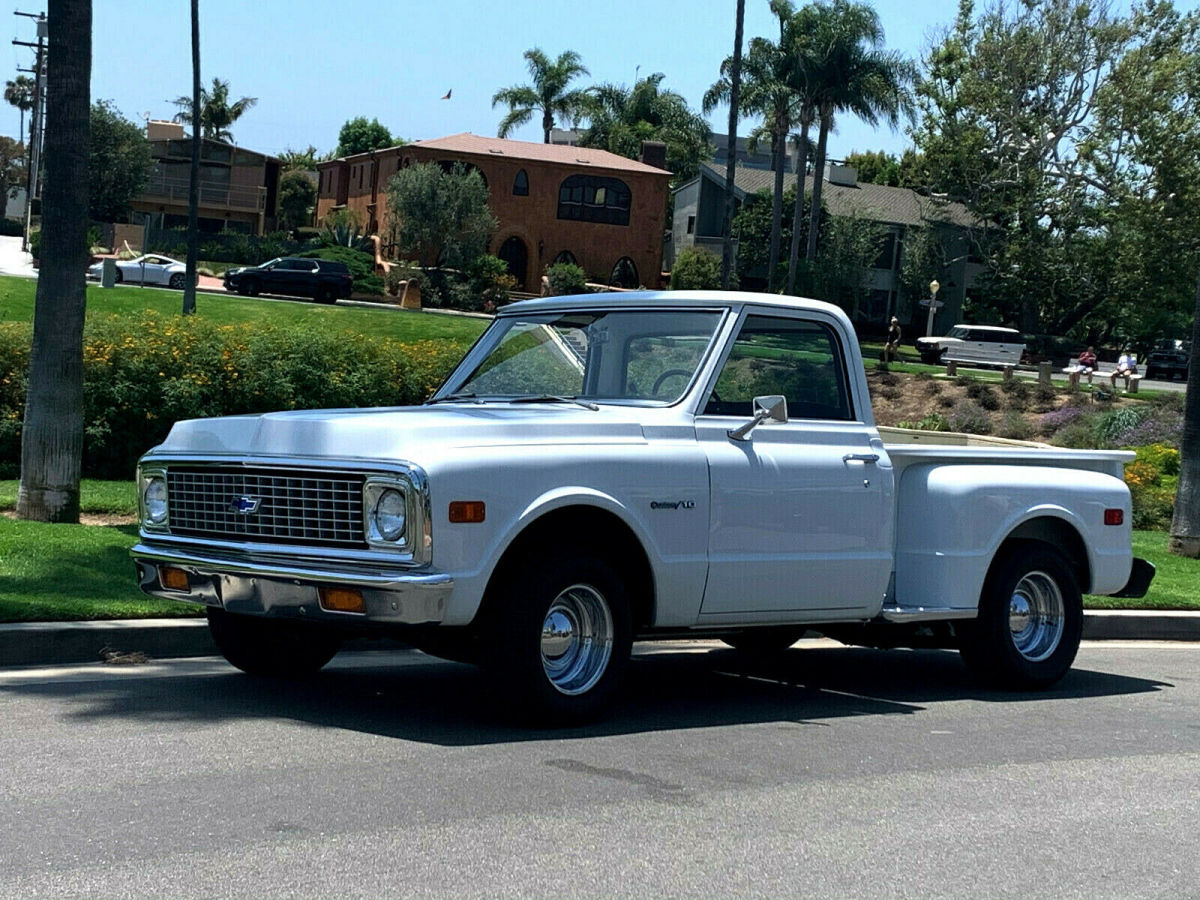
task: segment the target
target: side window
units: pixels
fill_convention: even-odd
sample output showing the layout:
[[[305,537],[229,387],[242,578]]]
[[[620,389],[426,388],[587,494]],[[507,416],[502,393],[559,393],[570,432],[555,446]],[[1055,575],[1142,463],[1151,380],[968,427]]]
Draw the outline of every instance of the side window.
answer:
[[[820,323],[798,319],[753,315],[747,317],[736,339],[703,412],[708,415],[751,416],[754,396],[782,395],[787,398],[789,418],[802,419],[849,420],[853,419],[841,349],[831,328]]]
[[[517,196],[528,196],[529,192],[529,186],[528,177],[525,169],[520,169],[515,177],[513,187],[513,194]]]

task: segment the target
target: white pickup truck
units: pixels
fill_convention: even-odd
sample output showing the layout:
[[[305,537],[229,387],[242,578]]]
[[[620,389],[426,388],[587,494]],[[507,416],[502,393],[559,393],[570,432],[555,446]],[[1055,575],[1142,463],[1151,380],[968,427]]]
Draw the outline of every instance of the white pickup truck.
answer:
[[[432,399],[418,408],[299,411],[180,422],[139,464],[140,540],[132,550],[142,590],[154,596],[205,604],[214,641],[231,664],[256,675],[304,675],[320,669],[350,634],[394,635],[431,653],[490,666],[521,708],[538,721],[572,721],[595,715],[613,699],[635,639],[713,636],[741,650],[762,653],[786,649],[809,628],[853,644],[958,647],[971,669],[1004,686],[1044,687],[1063,676],[1075,657],[1082,626],[1081,592],[1142,596],[1154,567],[1131,556],[1130,495],[1120,476],[1131,453],[1057,450],[1036,445],[979,447],[884,441],[874,423],[863,365],[851,323],[837,307],[816,301],[741,293],[676,292],[554,297],[506,306]]]

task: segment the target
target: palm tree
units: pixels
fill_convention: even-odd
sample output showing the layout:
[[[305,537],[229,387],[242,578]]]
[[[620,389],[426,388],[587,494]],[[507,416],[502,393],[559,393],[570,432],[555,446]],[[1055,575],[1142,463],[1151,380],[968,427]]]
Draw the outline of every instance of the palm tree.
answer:
[[[568,91],[567,86],[576,77],[590,74],[577,53],[569,50],[562,53],[553,62],[537,47],[524,52],[533,85],[519,85],[498,90],[493,97],[491,105],[508,104],[509,112],[501,121],[497,135],[503,139],[514,129],[530,121],[535,110],[542,111],[542,126],[545,143],[550,143],[550,134],[557,116],[573,125],[586,115],[588,108],[587,92],[576,90]]]
[[[41,269],[37,284],[31,357],[21,444],[21,474],[16,511],[20,518],[51,522],[78,522],[81,464],[84,430],[83,397],[83,330],[86,294],[84,272],[87,261],[88,153],[90,127],[91,0],[48,0],[47,16],[49,45],[55,49],[46,76],[45,182],[42,205]]]
[[[19,140],[24,141],[26,137],[24,130],[24,116],[26,112],[32,110],[35,84],[34,80],[24,75],[19,75],[15,79],[7,81],[4,97],[8,103],[18,108],[20,115],[20,121]]]
[[[189,175],[188,223],[185,280],[181,313],[186,316],[195,313],[198,247],[199,169],[200,165],[201,145],[199,130],[193,127],[191,141],[191,155]],[[192,96],[189,109],[204,108],[201,104],[199,24],[198,0],[190,1],[192,73]]]
[[[768,290],[774,290],[780,253],[783,195],[784,158],[787,138],[795,111],[795,97],[791,87],[790,67],[792,60],[786,49],[791,40],[787,29],[793,8],[788,0],[772,0],[771,9],[779,20],[781,35],[779,44],[764,38],[753,38],[742,64],[741,111],[763,115],[765,128],[771,139],[774,182],[770,247],[768,267]],[[702,106],[706,113],[729,99],[731,91],[730,72],[734,60],[726,57],[721,66],[721,78],[705,93]]]
[[[202,87],[200,93],[200,107],[199,126],[203,137],[232,143],[233,138],[229,127],[246,112],[257,104],[257,98],[243,97],[232,103],[229,98],[230,87],[229,82],[214,77],[211,91]],[[172,101],[180,110],[174,120],[187,124],[195,125],[193,98],[189,96],[182,96]]]
[[[820,4],[818,31],[813,37],[804,77],[810,86],[819,122],[819,134],[814,165],[814,181],[806,257],[810,262],[816,257],[823,178],[828,136],[833,127],[835,114],[843,111],[850,112],[874,126],[881,120],[894,129],[902,116],[911,118],[914,110],[911,88],[916,76],[913,64],[898,54],[882,50],[883,34],[878,15],[869,5],[848,0],[835,0],[829,5]]]
[[[603,84],[590,89],[591,106],[588,112],[589,126],[580,139],[580,146],[601,148],[634,160],[640,156],[643,140],[662,141],[666,146],[666,164],[678,183],[694,178],[699,172],[700,161],[711,153],[709,142],[711,131],[706,121],[688,107],[686,100],[677,92],[661,90],[660,85],[665,75],[656,73],[636,82],[632,90],[622,85]]]
[[[729,118],[727,142],[727,159],[725,181],[725,203],[722,234],[722,257],[721,284],[723,289],[729,289],[733,258],[733,247],[732,226],[734,215],[734,190],[737,136],[737,126],[740,115],[741,70],[744,23],[745,0],[737,0],[735,20],[735,44],[728,73],[729,89],[728,96],[729,108]]]
[[[810,145],[809,131],[817,117],[816,72],[819,67],[821,52],[818,36],[822,33],[821,18],[828,8],[811,4],[791,15],[787,52],[792,55],[792,65],[789,71],[796,108],[796,122],[800,127],[800,132],[792,137],[798,148],[796,171],[797,183],[794,205],[786,291],[790,295],[795,292],[803,214],[804,186]]]

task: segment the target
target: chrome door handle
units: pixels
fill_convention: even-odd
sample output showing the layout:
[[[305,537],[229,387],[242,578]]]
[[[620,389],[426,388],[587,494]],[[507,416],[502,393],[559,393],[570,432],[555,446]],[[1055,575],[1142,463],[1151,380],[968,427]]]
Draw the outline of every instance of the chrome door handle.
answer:
[[[847,454],[843,456],[843,462],[849,462],[854,461],[861,462],[865,464],[870,463],[877,463],[880,458],[878,454],[870,453],[862,454]]]

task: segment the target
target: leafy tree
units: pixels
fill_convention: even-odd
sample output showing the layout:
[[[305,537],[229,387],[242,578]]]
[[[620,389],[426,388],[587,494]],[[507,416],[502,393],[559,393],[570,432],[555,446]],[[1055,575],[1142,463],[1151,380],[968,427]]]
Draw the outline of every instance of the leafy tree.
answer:
[[[90,143],[88,151],[88,216],[95,221],[112,222],[125,220],[130,210],[130,201],[145,187],[154,166],[150,145],[139,126],[123,117],[110,100],[100,100],[93,104],[90,115]]]
[[[604,84],[592,88],[588,127],[580,139],[580,146],[600,148],[635,160],[640,156],[643,141],[662,141],[666,146],[666,166],[674,175],[676,185],[698,176],[700,163],[711,156],[710,129],[706,121],[689,107],[685,99],[676,92],[660,90],[660,85],[665,75],[656,73],[636,82],[632,89],[620,85]]]
[[[16,512],[20,518],[51,522],[78,522],[79,490],[83,441],[83,360],[82,339],[86,298],[85,267],[87,260],[87,196],[92,13],[90,0],[48,0],[48,43],[58,51],[47,73],[45,152],[46,176],[42,207],[43,225],[27,398],[22,428],[21,473]]]
[[[485,251],[498,222],[487,207],[488,190],[479,171],[456,162],[449,172],[436,163],[419,163],[403,168],[388,181],[387,204],[392,223],[396,227],[398,251],[401,257],[416,259],[424,269],[437,266],[462,270]]]
[[[881,243],[886,233],[885,226],[855,214],[847,216],[829,216],[821,238],[821,252],[812,272],[813,285],[812,296],[840,305],[854,319],[859,319],[862,300],[869,293],[873,280],[872,264],[879,254]]]
[[[316,147],[309,145],[305,150],[297,151],[287,148],[279,156],[282,170],[286,173],[293,170],[308,171],[314,171],[317,167],[317,163],[324,160],[317,151]]]
[[[7,81],[4,95],[6,102],[16,107],[20,114],[20,124],[19,133],[21,141],[25,139],[24,119],[25,113],[31,110],[33,106],[35,84],[34,80],[24,75],[18,75],[15,79]]]
[[[24,183],[26,170],[25,149],[24,145],[20,142],[7,137],[0,137],[0,198],[8,199],[10,190]],[[1,209],[4,201],[0,201]]]
[[[770,235],[773,228],[773,195],[764,189],[745,199],[734,221],[734,234],[738,241],[736,279],[744,285],[753,285],[761,275],[766,274],[770,261],[769,253]],[[803,293],[811,293],[810,271],[806,268],[797,279],[798,289]],[[781,239],[785,242],[791,242],[793,219],[789,217],[782,222]],[[783,205],[794,206],[796,186],[792,185],[784,191]],[[782,281],[787,276],[782,261],[777,261],[776,282]],[[811,198],[811,192],[803,195],[802,208],[806,214]],[[802,239],[806,237],[808,218],[805,214],[801,219]]]
[[[280,227],[284,229],[293,229],[309,225],[312,217],[312,210],[317,200],[317,191],[316,186],[305,170],[293,169],[284,173],[280,179],[278,203],[280,213],[279,218]]]
[[[855,168],[859,182],[896,187],[900,186],[901,174],[900,159],[883,151],[869,152],[852,152],[843,159],[844,164]]]
[[[230,102],[230,82],[214,77],[211,90],[201,87],[199,124],[202,137],[232,143],[233,137],[230,128],[238,119],[257,104],[257,98],[246,97]],[[181,109],[174,119],[180,122],[192,125],[196,124],[192,96],[181,96],[172,102]]]
[[[335,157],[339,158],[404,144],[403,140],[394,137],[375,117],[368,121],[364,115],[349,120],[340,128],[338,144],[334,152]]]
[[[589,98],[585,91],[567,89],[575,78],[589,74],[578,53],[569,50],[563,51],[553,62],[536,46],[524,53],[532,81],[532,85],[518,85],[498,90],[492,98],[492,106],[507,105],[509,110],[499,125],[498,136],[505,139],[514,129],[530,121],[535,111],[542,112],[542,127],[545,143],[550,143],[550,133],[557,120],[577,124],[589,111]]]

